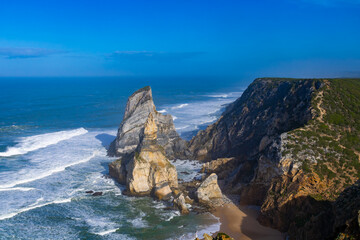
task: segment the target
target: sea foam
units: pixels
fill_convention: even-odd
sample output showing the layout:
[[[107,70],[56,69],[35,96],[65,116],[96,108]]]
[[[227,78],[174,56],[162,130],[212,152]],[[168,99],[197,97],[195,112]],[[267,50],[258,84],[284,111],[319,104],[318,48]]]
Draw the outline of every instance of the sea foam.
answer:
[[[189,105],[188,103],[183,103],[185,104],[181,104],[173,107],[170,109],[180,109],[185,107]]]
[[[29,178],[18,180],[12,182],[8,184],[0,185],[0,191],[5,190],[5,189],[8,190],[13,187],[17,185],[27,183],[44,178],[56,173],[63,171],[67,168],[71,166],[86,162],[87,162],[96,156],[99,152],[100,151],[95,150],[92,154],[91,156],[84,158],[78,161],[74,162],[64,165],[54,168],[42,173],[40,173]],[[16,189],[19,190],[20,188]]]
[[[50,145],[53,145],[76,136],[82,135],[88,132],[85,128],[79,128],[77,129],[65,131],[61,131],[50,133],[43,134],[20,138],[19,143],[13,147],[9,147],[5,152],[0,152],[0,157],[9,157],[11,156],[25,154],[29,152],[44,148]]]
[[[32,205],[29,206],[24,208],[20,209],[17,211],[2,215],[0,215],[0,220],[2,220],[6,219],[11,218],[21,213],[38,208],[46,206],[52,204],[59,204],[64,203],[71,202],[71,198],[66,198],[68,199],[63,199],[55,200],[53,201],[40,204],[37,204],[38,201]],[[42,198],[41,199],[42,201]]]
[[[172,115],[174,120],[176,129],[181,136],[185,138],[191,138],[194,131],[204,128],[209,124],[216,121],[221,114],[222,110],[229,104],[234,101],[241,96],[242,92],[231,92],[229,93],[221,93],[217,94],[201,95],[201,98],[199,100],[186,103],[176,104],[161,106],[162,111],[166,112]]]
[[[35,190],[35,188],[23,187],[15,187],[11,188],[0,188],[0,192],[3,191],[26,191]]]

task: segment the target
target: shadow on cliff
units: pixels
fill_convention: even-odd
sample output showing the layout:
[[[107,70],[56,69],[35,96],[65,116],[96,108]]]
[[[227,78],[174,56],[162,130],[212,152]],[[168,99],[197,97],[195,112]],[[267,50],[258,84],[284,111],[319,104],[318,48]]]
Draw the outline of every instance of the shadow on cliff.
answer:
[[[354,239],[360,239],[360,227],[358,223],[358,215],[360,215],[360,182],[358,182],[344,190],[335,201],[317,200],[310,196],[304,196],[293,199],[285,204],[265,211],[258,217],[259,222],[266,226],[270,226],[284,232],[288,232],[290,239],[322,239],[326,240],[335,239],[339,234],[343,233],[349,236],[354,236]]]
[[[94,137],[99,140],[100,141],[101,141],[103,148],[104,146],[107,150],[109,147],[110,143],[117,137],[109,134],[103,133],[101,134],[99,134]]]
[[[238,206],[239,210],[243,212],[245,216],[243,218],[240,225],[240,230],[243,234],[251,239],[256,240],[285,240],[286,238],[284,233],[282,233],[275,229],[261,225],[257,220],[257,218],[259,215],[260,207],[251,205],[252,206]]]

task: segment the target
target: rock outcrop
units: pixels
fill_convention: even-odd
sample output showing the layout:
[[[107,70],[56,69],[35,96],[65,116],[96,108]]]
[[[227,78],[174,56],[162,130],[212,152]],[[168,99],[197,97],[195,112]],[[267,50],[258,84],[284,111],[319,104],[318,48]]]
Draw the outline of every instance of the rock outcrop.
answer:
[[[290,239],[324,239],[337,231],[335,226],[336,218],[331,217],[333,213],[323,209],[332,209],[335,200],[344,207],[344,202],[336,200],[346,187],[354,183],[360,177],[360,107],[360,79],[280,79],[262,78],[254,81],[237,101],[228,106],[218,121],[199,133],[191,140],[189,148],[197,159],[210,162],[203,167],[205,172],[216,172],[222,181],[225,193],[240,195],[240,203],[262,205],[259,219],[262,224],[276,228],[283,232],[288,232]],[[353,226],[359,206],[357,206],[352,216],[342,215],[347,219],[345,226]],[[220,158],[233,158],[236,159],[219,167]],[[314,232],[322,226],[326,230],[325,224],[330,226],[329,230]]]
[[[228,235],[224,233],[219,233],[214,237],[213,237],[206,233],[203,234],[203,239],[206,240],[234,240],[234,238],[233,238]],[[195,240],[199,240],[199,238],[195,238]]]
[[[258,221],[266,225],[274,226],[283,231],[288,231],[290,239],[360,239],[360,224],[359,220],[360,202],[360,181],[344,190],[335,201],[321,200],[317,200],[309,196],[297,197],[278,206],[276,210],[272,208],[268,209],[265,205]],[[266,221],[274,221],[272,224]]]
[[[123,119],[121,123],[115,140],[111,144],[108,151],[108,155],[120,157],[133,153],[140,143],[140,135],[142,132],[149,113],[152,113],[154,119],[158,128],[157,139],[158,144],[164,148],[166,157],[170,159],[176,159],[174,158],[186,159],[189,153],[187,150],[187,142],[179,137],[175,129],[171,115],[164,115],[156,111],[156,109],[153,101],[152,92],[150,87],[145,87],[138,90],[129,97]]]
[[[157,142],[157,134],[158,128],[152,113],[149,113],[140,137],[140,142],[133,154],[127,155],[109,165],[109,169],[110,175],[116,178],[121,183],[127,185],[127,191],[132,195],[149,195],[151,194],[159,199],[168,199],[172,196],[172,192],[171,188],[177,188],[178,184],[176,168],[172,165],[166,157],[163,149]]]
[[[125,112],[124,119],[119,128],[117,137],[111,145],[108,154],[120,157],[117,160],[109,164],[109,174],[120,183],[126,186],[125,194],[139,196],[150,195],[160,200],[173,200],[174,205],[185,215],[189,212],[186,205],[184,195],[178,191],[178,181],[176,168],[169,162],[168,157],[184,157],[186,142],[179,137],[175,130],[171,115],[163,115],[157,112],[153,103],[150,86],[137,91],[129,98]]]
[[[196,159],[210,160],[219,158],[239,156],[246,157],[250,157],[265,149],[279,134],[304,125],[311,117],[310,105],[312,92],[320,86],[314,86],[314,82],[310,80],[300,80],[295,83],[286,81],[276,83],[271,79],[257,79],[249,86],[239,99],[228,106],[218,121],[211,125],[205,130],[201,131],[191,140],[190,149],[194,154]]]
[[[209,176],[201,183],[196,192],[196,196],[198,201],[203,204],[208,205],[215,205],[218,203],[216,202],[221,202],[223,197],[222,193],[217,181],[217,174],[213,173]]]
[[[225,111],[218,121],[196,135],[190,142],[190,148],[196,159],[210,160],[220,158],[236,158],[236,166],[231,165],[222,171],[229,171],[225,177],[229,192],[241,195],[242,203],[261,205],[273,178],[282,172],[277,168],[278,158],[278,151],[276,144],[281,134],[304,125],[312,118],[311,111],[311,103],[312,93],[322,85],[310,80],[286,81],[278,81],[270,79],[257,79],[249,86],[240,98],[227,107]]]
[[[181,213],[182,214],[188,214],[189,212],[189,211],[186,205],[186,201],[183,194],[181,193],[177,196],[175,196],[174,201],[173,201],[176,206],[177,206]]]
[[[204,173],[208,174],[215,173],[217,174],[219,178],[223,179],[230,175],[234,168],[236,168],[237,164],[237,160],[234,158],[218,158],[218,159],[207,162],[202,165],[202,167],[201,172]]]

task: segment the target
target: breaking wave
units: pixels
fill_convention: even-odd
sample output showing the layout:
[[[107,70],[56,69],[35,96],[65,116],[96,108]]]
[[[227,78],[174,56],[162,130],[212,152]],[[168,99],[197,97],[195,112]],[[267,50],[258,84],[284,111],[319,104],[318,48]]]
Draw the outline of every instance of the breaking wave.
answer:
[[[49,133],[20,138],[20,142],[13,147],[9,147],[5,152],[0,152],[0,157],[8,157],[16,155],[20,155],[46,147],[50,145],[53,145],[76,136],[82,135],[88,132],[86,129],[82,128],[72,130],[55,132],[53,133]]]

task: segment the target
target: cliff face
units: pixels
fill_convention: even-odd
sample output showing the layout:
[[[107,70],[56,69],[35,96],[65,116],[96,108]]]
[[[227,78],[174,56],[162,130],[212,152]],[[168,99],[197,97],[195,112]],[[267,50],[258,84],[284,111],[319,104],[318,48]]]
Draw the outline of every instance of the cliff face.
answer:
[[[345,189],[356,181],[360,176],[359,150],[360,144],[360,117],[360,81],[352,79],[332,79],[330,80],[321,80],[322,86],[314,95],[311,102],[313,114],[313,118],[304,126],[282,134],[277,148],[279,162],[277,166],[283,170],[282,174],[273,178],[262,207],[262,214],[259,219],[262,223],[279,229],[283,231],[289,231],[291,238],[298,239],[326,239],[336,232],[334,227],[335,214],[326,210],[334,207],[334,200],[340,210],[346,206],[339,207]],[[358,196],[347,197],[347,201],[357,201]],[[319,227],[311,228],[309,224],[321,226],[325,232],[321,232]],[[360,209],[358,205],[356,210]]]
[[[114,162],[109,165],[110,175],[118,179],[119,182],[126,184],[128,192],[133,195],[149,195],[151,194],[155,196],[159,199],[169,199],[172,194],[171,188],[177,188],[178,186],[177,173],[175,168],[168,160],[165,156],[163,148],[157,144],[157,133],[158,129],[153,116],[151,112],[148,117],[140,137],[140,143],[137,147],[134,154],[131,154]]]
[[[108,151],[108,155],[120,157],[125,156],[134,152],[140,142],[140,135],[144,128],[145,123],[149,114],[151,113],[158,128],[157,135],[157,141],[159,145],[163,147],[167,158],[171,159],[178,158],[183,159],[187,157],[188,153],[186,149],[187,144],[186,141],[181,139],[177,133],[174,126],[172,116],[170,115],[163,115],[156,111],[152,96],[152,92],[150,87],[145,87],[140,89],[131,95],[128,100],[123,120],[119,127],[116,139],[112,142]]]
[[[150,195],[161,200],[172,200],[174,205],[178,207],[182,214],[186,214],[188,211],[185,201],[184,195],[178,190],[178,181],[176,168],[169,162],[168,158],[180,158],[186,156],[185,146],[188,144],[179,137],[175,130],[171,115],[162,115],[155,110],[150,87],[146,87],[139,90],[129,97],[123,121],[120,126],[117,137],[111,145],[108,152],[109,155],[119,157],[117,160],[109,164],[109,174],[119,182],[127,187],[125,192],[128,194],[138,196]]]
[[[190,148],[197,159],[209,160],[221,157],[235,157],[237,160],[237,166],[227,179],[229,183],[228,189],[236,193],[243,194],[242,202],[252,204],[261,204],[265,196],[267,190],[273,177],[282,174],[280,170],[273,166],[277,164],[278,158],[277,143],[281,134],[304,125],[311,119],[311,97],[313,93],[320,85],[311,80],[293,81],[274,81],[271,79],[256,79],[248,88],[241,97],[228,107],[218,121],[211,125],[205,130],[198,133],[190,142]],[[251,183],[251,188],[246,187]]]
[[[310,229],[309,224],[326,224],[326,216],[333,214],[322,210],[331,208],[334,201],[345,189],[359,178],[360,168],[359,158],[360,154],[360,80],[324,79],[256,79],[238,100],[229,106],[218,121],[196,135],[190,142],[190,148],[196,158],[206,161],[225,157],[234,159],[215,171],[225,182],[225,192],[240,195],[242,203],[262,205],[260,223],[288,232],[292,239],[324,239]],[[333,226],[330,219],[328,224]]]
[[[276,137],[281,133],[301,126],[311,119],[310,104],[311,94],[317,86],[313,86],[313,81],[309,80],[294,82],[275,82],[270,79],[257,79],[248,87],[241,97],[229,106],[218,121],[210,126],[205,130],[198,133],[191,141],[190,148],[197,159],[204,159],[209,160],[221,157],[243,156],[248,158],[260,152]]]

